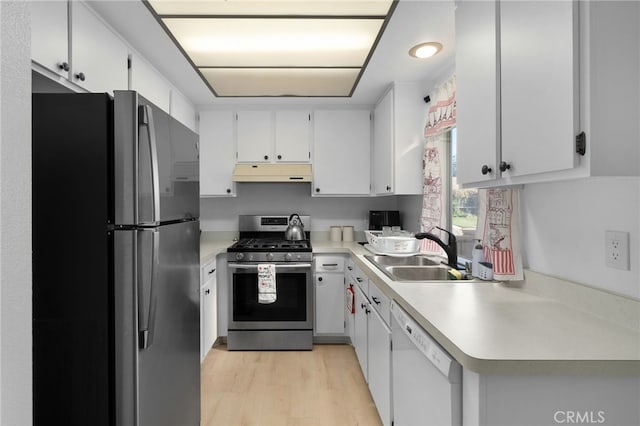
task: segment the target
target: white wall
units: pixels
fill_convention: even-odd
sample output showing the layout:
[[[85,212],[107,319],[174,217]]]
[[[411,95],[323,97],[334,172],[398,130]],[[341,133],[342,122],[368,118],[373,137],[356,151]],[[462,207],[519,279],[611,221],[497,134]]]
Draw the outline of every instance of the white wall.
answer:
[[[562,182],[526,185],[521,193],[523,250],[525,266],[534,271],[562,278],[640,299],[640,178],[610,177],[606,178],[591,178]],[[630,233],[631,268],[629,272],[606,267],[605,263],[605,230],[625,231]]]
[[[353,225],[357,231],[368,229],[368,210],[374,210],[397,209],[395,197],[311,197],[310,185],[305,183],[240,183],[237,189],[238,196],[231,198],[201,198],[201,227],[203,231],[235,231],[238,227],[238,214],[286,214],[297,213],[311,216],[311,231],[329,231],[329,225]]]
[[[30,31],[30,8],[28,2],[24,1],[0,1],[0,194],[0,402],[0,423],[4,425],[27,425],[32,423],[32,389],[31,276],[31,108]]]

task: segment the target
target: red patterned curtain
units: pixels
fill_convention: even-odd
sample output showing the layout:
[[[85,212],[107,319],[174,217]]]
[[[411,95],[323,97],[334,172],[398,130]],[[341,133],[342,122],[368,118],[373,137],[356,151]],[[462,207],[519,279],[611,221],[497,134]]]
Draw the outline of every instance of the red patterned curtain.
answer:
[[[448,195],[449,191],[449,162],[447,158],[449,138],[448,131],[455,126],[456,116],[456,81],[454,75],[435,90],[431,97],[431,102],[428,112],[424,131],[425,141],[425,148],[423,158],[423,201],[421,217],[421,232],[431,232],[439,236],[440,231],[433,228],[437,226],[447,229],[448,225],[447,221],[449,205]],[[434,242],[424,239],[421,243],[421,251],[442,253],[442,249]]]

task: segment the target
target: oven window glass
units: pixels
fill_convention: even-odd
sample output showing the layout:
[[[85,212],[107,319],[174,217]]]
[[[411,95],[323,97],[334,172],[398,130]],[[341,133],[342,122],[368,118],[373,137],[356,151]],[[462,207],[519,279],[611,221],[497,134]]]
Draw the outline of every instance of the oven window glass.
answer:
[[[276,273],[276,302],[268,304],[258,303],[258,286],[257,273],[233,273],[233,321],[306,321],[307,292],[306,288],[307,273],[300,273]]]

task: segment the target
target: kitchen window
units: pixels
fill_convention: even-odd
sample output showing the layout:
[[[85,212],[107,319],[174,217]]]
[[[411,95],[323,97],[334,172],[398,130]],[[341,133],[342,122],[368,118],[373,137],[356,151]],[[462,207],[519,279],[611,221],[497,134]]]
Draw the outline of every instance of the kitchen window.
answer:
[[[461,188],[457,181],[457,132],[455,127],[449,132],[450,146],[450,169],[451,173],[450,177],[451,181],[449,186],[450,190],[450,214],[452,230],[457,239],[458,249],[458,256],[465,259],[471,259],[473,246],[475,241],[475,234],[477,225],[478,203],[478,190],[474,188]]]

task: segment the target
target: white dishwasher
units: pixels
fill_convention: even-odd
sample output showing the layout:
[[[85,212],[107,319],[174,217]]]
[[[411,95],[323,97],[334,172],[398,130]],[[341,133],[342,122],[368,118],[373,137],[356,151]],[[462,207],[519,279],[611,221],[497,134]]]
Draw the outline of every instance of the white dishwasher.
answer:
[[[392,315],[392,342],[393,418],[395,426],[415,425],[428,426],[461,425],[462,415],[461,365],[437,344],[434,339],[393,300],[390,308]]]

